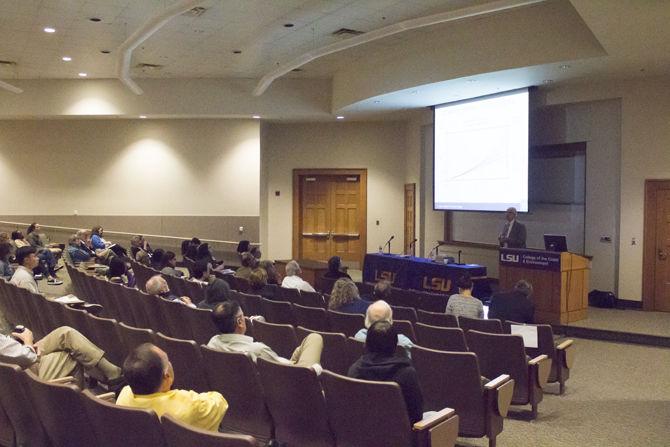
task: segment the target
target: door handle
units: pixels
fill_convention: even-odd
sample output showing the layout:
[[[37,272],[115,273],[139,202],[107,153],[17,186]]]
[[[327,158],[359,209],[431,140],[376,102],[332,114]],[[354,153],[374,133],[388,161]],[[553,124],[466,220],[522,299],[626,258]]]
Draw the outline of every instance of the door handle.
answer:
[[[318,233],[304,232],[303,231],[302,236],[309,236],[324,237],[328,237],[329,235],[329,233]]]
[[[663,261],[667,259],[667,253],[662,250],[664,249],[658,249],[658,259]]]

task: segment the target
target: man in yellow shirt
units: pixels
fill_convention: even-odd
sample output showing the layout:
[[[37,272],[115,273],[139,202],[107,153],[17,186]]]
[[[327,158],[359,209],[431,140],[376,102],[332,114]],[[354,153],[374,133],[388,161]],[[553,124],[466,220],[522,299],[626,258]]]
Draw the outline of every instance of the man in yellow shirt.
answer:
[[[174,380],[174,371],[166,353],[151,343],[145,343],[134,349],[126,359],[123,366],[123,373],[129,385],[123,388],[117,399],[117,404],[130,407],[150,409],[156,412],[160,416],[167,414],[187,424],[213,431],[217,430],[228,408],[228,404],[222,395],[217,392],[198,393],[194,391],[180,390],[170,390]]]

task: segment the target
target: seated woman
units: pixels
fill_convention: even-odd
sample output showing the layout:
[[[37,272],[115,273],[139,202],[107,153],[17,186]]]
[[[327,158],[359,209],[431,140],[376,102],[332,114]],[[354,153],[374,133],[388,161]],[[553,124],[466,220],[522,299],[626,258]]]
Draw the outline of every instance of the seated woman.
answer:
[[[122,284],[131,288],[135,286],[135,278],[132,269],[129,269],[125,261],[118,257],[112,257],[109,262],[109,268],[106,274],[108,281],[113,283]]]
[[[351,279],[351,277],[346,273],[340,270],[341,268],[341,258],[338,256],[334,256],[329,259],[328,264],[328,270],[323,276],[326,278],[333,279],[346,278]]]
[[[159,248],[154,250],[151,259],[150,264],[149,266],[153,269],[159,271],[162,269],[162,260],[165,254],[165,250]]]
[[[221,279],[217,278],[212,280],[205,290],[205,299],[196,306],[201,309],[208,309],[213,310],[219,303],[230,300],[230,288],[227,282]]]
[[[240,278],[246,279],[248,280],[252,272],[253,271],[259,269],[259,260],[250,253],[246,252],[241,255],[241,262],[242,266],[235,272],[234,276]]]
[[[30,244],[38,250],[44,249],[49,250],[57,259],[62,255],[62,250],[58,244],[49,244],[46,235],[40,232],[41,228],[39,224],[34,222],[27,228],[26,239]]]
[[[77,263],[90,261],[94,255],[88,250],[83,249],[81,245],[81,239],[75,234],[69,238],[68,243],[66,250],[70,258],[73,263]]]
[[[103,227],[99,226],[94,226],[91,231],[91,244],[92,248],[96,251],[96,255],[100,257],[104,250],[110,250],[116,255],[122,257],[127,257],[127,252],[124,248],[117,244],[106,241],[103,236],[104,235],[104,231]],[[108,259],[109,255],[106,256]]]
[[[459,292],[458,294],[451,295],[447,303],[446,309],[446,313],[457,316],[461,316],[469,318],[484,318],[484,314],[483,303],[477,298],[472,296],[473,283],[469,275],[466,274],[459,277],[456,282]]]
[[[275,285],[279,285],[281,282],[280,278],[275,266],[274,261],[270,260],[264,260],[260,262],[259,267],[265,271],[267,275],[267,284]]]
[[[365,314],[368,307],[371,303],[367,301],[360,299],[358,288],[351,279],[341,278],[336,281],[333,287],[327,309],[344,313]]]
[[[10,280],[14,272],[10,264],[10,259],[9,259],[11,251],[11,244],[8,242],[0,242],[0,276],[8,281]]]
[[[148,243],[142,235],[136,235],[131,238],[131,256],[135,261],[144,265],[149,266],[151,262],[151,256],[152,250]]]
[[[167,275],[179,277],[183,277],[184,273],[176,268],[177,261],[176,260],[176,255],[173,251],[168,251],[162,256],[161,263],[161,270],[160,270],[163,275]]]
[[[56,273],[63,266],[57,266],[57,262],[53,254],[49,250],[43,249],[41,250],[37,249],[37,255],[41,263],[34,270],[35,275],[42,275],[47,277],[47,283],[51,285],[59,285],[63,283],[62,281],[58,279]],[[12,232],[12,239],[16,248],[27,247],[32,245],[25,239],[22,232],[17,230],[17,231]],[[36,277],[36,279],[40,279],[40,277]]]
[[[209,248],[208,243],[203,243],[198,246],[195,262],[206,262],[211,264],[212,270],[224,272],[225,268],[223,261],[217,261],[212,254]]]
[[[250,273],[249,280],[252,294],[255,294],[271,300],[275,298],[275,287],[268,286],[267,279],[267,274],[265,270],[261,268],[257,268]]]

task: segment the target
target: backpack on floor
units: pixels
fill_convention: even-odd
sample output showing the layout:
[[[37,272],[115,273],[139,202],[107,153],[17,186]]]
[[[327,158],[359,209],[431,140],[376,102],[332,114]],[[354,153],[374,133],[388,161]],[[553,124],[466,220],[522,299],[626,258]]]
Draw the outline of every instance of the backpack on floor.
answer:
[[[618,299],[612,292],[602,291],[595,289],[590,292],[588,296],[589,306],[597,307],[602,308],[615,308],[617,304]]]

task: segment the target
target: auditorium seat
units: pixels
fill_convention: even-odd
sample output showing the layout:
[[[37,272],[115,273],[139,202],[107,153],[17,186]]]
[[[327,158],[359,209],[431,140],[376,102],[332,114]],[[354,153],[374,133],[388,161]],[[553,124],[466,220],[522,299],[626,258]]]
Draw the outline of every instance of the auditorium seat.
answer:
[[[555,343],[553,331],[551,325],[545,324],[532,325],[537,327],[538,347],[534,348],[526,347],[526,352],[529,356],[534,357],[545,354],[552,360],[550,373],[548,379],[548,383],[559,383],[559,393],[564,395],[565,389],[565,383],[569,377],[576,351],[573,347],[573,340],[564,340],[559,343]],[[505,322],[509,333],[509,324],[519,324],[520,323],[509,322]]]
[[[330,294],[337,279],[327,278],[320,276],[315,279],[315,290],[324,294]]]
[[[445,408],[433,416],[411,425],[408,416],[400,386],[392,382],[377,382],[354,379],[332,373],[328,371],[322,371],[321,380],[324,390],[329,423],[339,446],[394,447],[448,447],[454,445],[458,431],[458,417],[452,409]]]
[[[417,315],[416,311],[413,307],[395,306],[391,306],[393,313],[393,320],[405,320],[409,321],[413,323],[417,322]]]
[[[135,327],[146,328],[152,327],[150,319],[145,310],[145,306],[143,302],[147,300],[146,297],[150,295],[135,289],[124,287],[122,291],[126,296],[126,301],[129,305],[135,322]]]
[[[161,419],[163,429],[168,447],[187,447],[191,446],[204,447],[257,447],[256,441],[252,436],[244,435],[235,435],[220,433],[202,429],[189,425],[184,424],[168,415],[163,415]]]
[[[249,293],[251,290],[251,286],[249,280],[240,277],[234,276],[232,278],[232,288],[237,291],[245,293]]]
[[[192,332],[189,326],[185,323],[186,319],[185,314],[190,309],[181,302],[179,301],[170,301],[160,297],[156,302],[159,303],[159,308],[154,310],[162,315],[167,325],[168,331],[165,335],[181,339],[193,339]]]
[[[495,319],[487,319],[469,318],[461,316],[458,319],[459,325],[464,332],[466,333],[471,330],[482,332],[497,334],[502,334],[503,332],[501,320]]]
[[[354,364],[361,356],[365,354],[366,349],[365,346],[365,342],[358,340],[353,337],[348,337],[346,341],[346,363],[349,365],[343,375],[346,375],[350,366]],[[396,355],[398,352],[396,349]]]
[[[295,325],[295,317],[294,317],[291,303],[287,301],[279,301],[269,300],[265,298],[261,298],[261,307],[262,311],[261,313],[266,319],[269,322],[277,324],[284,324]]]
[[[154,411],[146,409],[133,408],[121,406],[98,397],[89,390],[84,390],[81,394],[81,399],[90,423],[90,428],[82,424],[77,430],[89,431],[93,432],[98,441],[95,447],[122,447],[131,446],[154,447],[165,447],[165,441],[162,428],[159,419]]]
[[[50,332],[49,325],[48,316],[43,313],[41,305],[46,299],[42,295],[33,293],[23,288],[18,288],[18,292],[24,295],[24,302],[27,306],[24,308],[28,310],[29,314],[26,315],[31,322],[31,326],[28,327],[33,331],[36,341]]]
[[[185,295],[191,298],[192,302],[196,304],[205,299],[205,288],[202,284],[189,280],[184,279],[180,279],[184,286],[184,291]]]
[[[265,393],[267,405],[275,424],[275,438],[278,442],[293,446],[328,447],[335,447],[335,442],[328,423],[324,397],[318,377],[314,370],[308,367],[275,363],[259,358],[257,362],[257,367]]]
[[[71,327],[77,330],[88,338],[92,340],[90,329],[88,323],[88,319],[87,314],[88,314],[85,310],[77,309],[69,306],[65,306],[64,310],[65,320],[66,325]],[[37,336],[36,339],[40,339]]]
[[[191,328],[192,336],[197,344],[207,344],[211,338],[219,332],[212,319],[212,310],[200,309],[186,308],[184,314],[185,318],[185,323]]]
[[[326,310],[321,307],[308,307],[297,304],[293,304],[293,312],[295,319],[295,324],[312,330],[325,332],[329,331],[328,318]]]
[[[42,309],[43,315],[48,318],[50,330],[52,330],[56,328],[64,325],[65,319],[65,305],[55,301],[46,299],[48,300],[44,300]]]
[[[344,334],[347,336],[354,336],[360,329],[364,328],[364,316],[361,314],[351,314],[328,310],[327,313],[328,314],[329,326],[332,332],[339,332]]]
[[[25,374],[19,366],[0,362],[0,404],[5,410],[14,430],[14,441],[16,446],[48,446],[48,439],[32,400],[27,384]]]
[[[115,308],[117,313],[111,317],[118,321],[122,321],[131,326],[138,326],[138,324],[135,320],[135,316],[130,301],[131,297],[125,293],[126,286],[108,282],[105,286],[107,292],[107,296],[115,301]]]
[[[209,387],[202,363],[202,359],[199,347],[193,340],[185,340],[168,337],[160,333],[156,333],[155,340],[156,345],[167,353],[174,370],[174,381],[173,388],[191,390],[202,392],[210,391]]]
[[[279,287],[278,291],[279,293],[275,295],[275,299],[279,301],[283,301],[291,303],[302,303],[300,290],[295,288],[291,288]]]
[[[434,312],[426,311],[421,309],[417,309],[417,314],[418,322],[420,322],[428,325],[444,327],[459,327],[457,317],[453,315],[442,312]]]
[[[14,431],[8,416],[5,411],[2,405],[0,403],[0,446],[6,446],[13,447],[15,438]]]
[[[126,356],[139,345],[146,343],[154,343],[155,335],[153,330],[146,328],[137,328],[129,326],[124,323],[118,323],[117,330],[120,336],[120,340],[123,345],[123,349],[126,355]]]
[[[289,324],[278,324],[265,322],[258,320],[253,320],[254,339],[267,345],[279,355],[285,358],[290,359],[294,351],[299,343],[293,326]]]
[[[421,323],[418,323],[413,326],[417,336],[417,343],[421,346],[427,348],[444,351],[467,352],[467,346],[463,330],[459,328],[452,328],[433,326]]]
[[[229,408],[222,422],[222,431],[248,434],[266,442],[274,436],[274,424],[266,406],[264,392],[254,363],[247,354],[236,352],[222,352],[201,346],[201,351],[205,372],[212,391],[219,391],[228,402]]]
[[[238,301],[245,315],[249,316],[256,315],[261,315],[263,311],[261,304],[262,297],[259,295],[244,293],[231,290],[231,299]]]
[[[388,303],[393,306],[415,307],[418,305],[419,299],[418,301],[419,292],[414,290],[404,289],[399,288],[395,287],[390,287],[390,295],[388,299]]]
[[[531,418],[536,419],[538,404],[543,400],[543,388],[546,383],[551,367],[551,359],[544,354],[529,360],[526,355],[522,337],[517,335],[493,334],[471,330],[466,333],[466,338],[469,349],[477,355],[482,375],[489,378],[507,374],[514,380],[515,384],[512,405],[531,405]]]
[[[311,333],[317,333],[321,335],[323,339],[323,349],[320,363],[322,367],[336,373],[346,375],[350,366],[353,362],[348,354],[346,337],[341,333],[324,332],[312,330],[299,326],[296,329],[296,334],[299,341],[302,341],[305,337]]]
[[[446,407],[454,408],[459,417],[459,436],[468,437],[489,437],[489,447],[495,447],[497,435],[503,430],[503,419],[507,414],[514,388],[514,382],[509,375],[502,375],[483,385],[476,354],[468,352],[445,352],[416,346],[412,351],[412,361],[417,372],[424,399],[424,411],[432,411]]]
[[[411,322],[406,320],[398,320],[394,317],[393,324],[399,334],[405,335],[408,338],[414,343],[418,342],[417,341],[417,337],[414,330],[413,326]]]
[[[300,299],[293,304],[299,304],[304,306],[326,308],[327,304],[322,294],[317,292],[305,291],[300,291]]]
[[[26,370],[27,384],[30,391],[31,400],[52,446],[90,446],[99,445],[94,433],[91,429],[85,430],[81,428],[90,426],[79,388],[71,384],[64,384],[44,381],[29,370]]]
[[[160,332],[166,334],[170,334],[170,329],[161,308],[164,300],[156,295],[151,295],[140,291],[142,299],[140,301],[145,313],[143,314],[147,317],[148,327],[156,332]]]
[[[421,292],[418,297],[418,303],[414,305],[418,310],[420,309],[425,311],[434,312],[445,312],[446,307],[449,295],[445,294],[433,293],[425,292]]]
[[[90,340],[98,347],[105,351],[105,355],[107,359],[116,365],[122,365],[128,352],[126,352],[122,343],[120,343],[120,335],[118,329],[118,324],[116,320],[94,316],[87,312],[88,324],[90,331]]]
[[[371,299],[374,292],[374,290],[375,284],[373,284],[365,282],[355,282],[356,285],[358,289],[361,296],[365,296]]]

